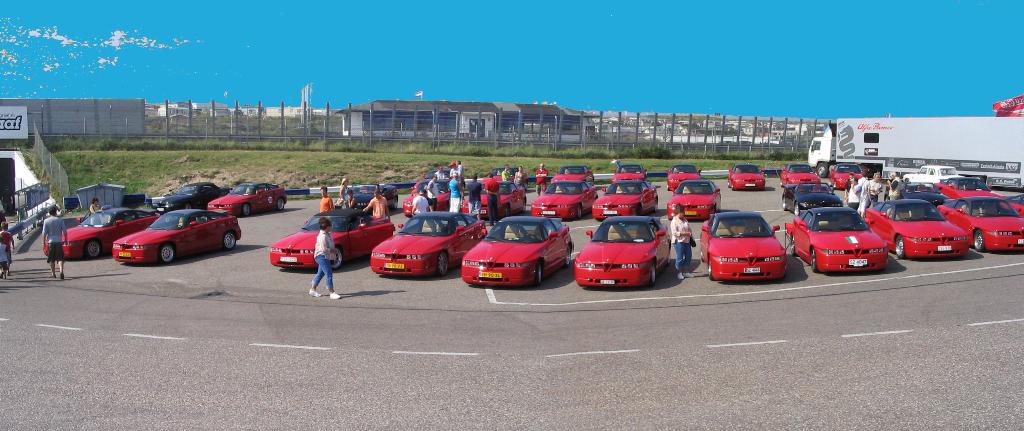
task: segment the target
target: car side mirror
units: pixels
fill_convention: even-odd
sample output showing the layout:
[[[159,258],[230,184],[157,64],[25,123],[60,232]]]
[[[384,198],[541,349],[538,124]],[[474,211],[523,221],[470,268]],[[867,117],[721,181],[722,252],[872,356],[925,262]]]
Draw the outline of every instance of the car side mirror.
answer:
[[[966,214],[967,212],[967,211],[966,207],[961,207],[957,209],[960,212]]]
[[[706,224],[703,224],[701,229],[703,233],[704,232],[708,232],[709,230],[708,224],[704,223]]]
[[[487,229],[485,228],[483,229],[481,229],[481,235],[486,236],[488,233]]]
[[[76,220],[79,224],[80,223],[83,221],[84,217],[77,217]]]
[[[190,222],[189,221],[189,226],[192,227],[198,226],[199,224],[199,222],[194,220]]]
[[[460,234],[464,232],[465,232],[466,229],[465,226],[457,226],[455,232],[457,233],[455,234]]]
[[[402,229],[404,226],[404,224],[402,223],[398,224],[397,227],[398,229]]]
[[[119,226],[124,224],[124,220],[116,220],[114,224],[116,225],[114,226]]]
[[[556,231],[554,232],[550,232],[548,235],[548,239],[554,239],[558,237],[558,232]]]
[[[659,230],[655,232],[658,237],[664,237],[666,234],[667,233],[663,230]]]
[[[593,231],[591,230],[587,230],[586,232],[585,230],[585,235],[589,237],[592,237],[593,235]]]
[[[773,225],[772,228],[774,232],[778,232],[780,230],[780,226],[778,225]]]

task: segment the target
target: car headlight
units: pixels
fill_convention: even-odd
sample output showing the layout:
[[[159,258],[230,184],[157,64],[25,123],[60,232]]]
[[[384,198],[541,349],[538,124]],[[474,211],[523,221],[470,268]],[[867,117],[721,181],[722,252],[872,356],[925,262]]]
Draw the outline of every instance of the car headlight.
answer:
[[[989,234],[996,236],[1013,236],[1017,234],[1017,232],[1011,231],[990,231]]]
[[[593,263],[587,262],[577,262],[576,265],[577,268],[586,269],[593,269],[598,267],[598,265]]]
[[[274,253],[282,253],[283,251],[283,249],[281,248],[271,247],[270,251]]]
[[[415,255],[407,255],[406,254],[405,259],[412,260],[426,260],[428,256],[428,255],[417,254]]]
[[[831,249],[820,249],[820,252],[825,255],[840,255],[845,254],[845,250]]]
[[[693,208],[700,209],[708,209],[712,208],[712,205],[698,205]]]
[[[873,248],[868,251],[869,253],[874,254],[887,253],[887,249],[883,248]]]
[[[745,259],[744,258],[732,257],[716,257],[717,260],[721,263],[739,263],[745,261]]]
[[[311,249],[301,249],[297,251],[300,254],[313,254],[315,250]]]
[[[509,268],[521,268],[526,267],[530,265],[529,263],[517,262],[507,262],[509,263],[504,263],[503,266]]]
[[[966,236],[958,236],[950,238],[953,241],[964,241],[968,240],[968,237]]]
[[[630,264],[622,264],[621,263],[620,268],[625,269],[637,269],[641,268],[642,264],[638,263],[632,263]]]
[[[386,254],[385,253],[373,252],[372,254],[371,252],[371,257],[376,258],[385,258],[386,256]]]
[[[463,266],[468,267],[484,267],[483,262],[477,261],[464,260],[462,264]]]
[[[776,262],[781,261],[783,260],[783,256],[770,256],[770,257],[763,258],[764,262]]]

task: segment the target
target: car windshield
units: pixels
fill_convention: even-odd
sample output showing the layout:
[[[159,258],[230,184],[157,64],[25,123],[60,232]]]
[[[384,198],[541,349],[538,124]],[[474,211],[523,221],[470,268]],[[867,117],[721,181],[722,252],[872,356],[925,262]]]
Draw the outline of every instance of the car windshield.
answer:
[[[655,233],[650,223],[642,221],[618,221],[616,222],[606,222],[602,223],[592,237],[592,242],[627,243],[643,243],[655,241]]]
[[[894,221],[943,221],[944,219],[935,207],[928,203],[914,203],[912,204],[901,204],[894,207],[892,215]]]
[[[618,172],[623,173],[640,173],[644,170],[641,165],[621,165]]]
[[[454,223],[451,219],[444,217],[422,217],[415,217],[406,222],[403,228],[397,233],[401,235],[434,236],[447,236],[454,233]]]
[[[254,194],[256,189],[255,185],[249,184],[241,184],[234,187],[230,192],[231,195],[250,195]]]
[[[546,230],[541,222],[529,221],[501,221],[492,228],[485,239],[486,241],[501,242],[536,243],[542,242],[546,240]]]
[[[906,185],[905,192],[918,193],[936,193],[935,187],[933,184],[923,183],[911,183]]]
[[[642,193],[642,187],[640,183],[623,183],[614,183],[607,187],[606,194],[609,195],[637,195]]]
[[[354,194],[374,194],[377,187],[373,185],[359,185],[351,187]]]
[[[789,171],[793,173],[812,173],[813,169],[808,165],[801,165],[797,164],[799,165],[792,165],[789,167]]]
[[[190,195],[196,193],[197,189],[197,186],[193,186],[189,185],[190,186],[184,186],[175,191],[174,194],[179,195]]]
[[[1003,217],[1007,216],[1014,217],[1018,217],[1019,215],[1006,201],[993,199],[973,202],[970,207],[970,215],[976,217]]]
[[[100,212],[98,213],[94,213],[83,219],[79,226],[88,227],[106,227],[111,225],[113,221],[114,213],[104,212]]]
[[[560,168],[560,174],[575,174],[577,175],[586,173],[586,167],[582,166],[568,166]]]
[[[697,173],[697,168],[693,165],[681,164],[678,165],[673,165],[671,169],[671,173]]]
[[[567,183],[558,182],[550,184],[545,192],[547,194],[562,194],[573,195],[582,194],[583,188],[581,184],[577,183]]]
[[[953,168],[943,168],[939,170],[940,175],[956,175],[956,170]]]
[[[837,165],[835,171],[841,173],[861,173],[860,167],[856,165],[852,165],[840,164],[842,165]]]
[[[834,211],[818,213],[810,227],[812,231],[827,232],[854,231],[861,231],[868,230],[868,227],[861,217],[855,211]]]
[[[759,168],[755,165],[751,165],[747,164],[745,165],[736,165],[734,168],[734,172],[739,173],[759,173]]]
[[[151,230],[179,230],[185,228],[187,224],[188,216],[187,214],[173,213],[167,213],[157,219],[148,229]]]
[[[990,191],[985,182],[981,180],[976,178],[970,179],[962,179],[958,181],[956,188],[960,190],[971,191]]]
[[[774,235],[774,231],[761,217],[755,216],[746,216],[744,217],[731,217],[719,219],[714,228],[714,236],[720,238],[770,237]]]
[[[704,195],[711,194],[715,191],[711,184],[701,182],[703,183],[684,183],[679,186],[675,192],[677,194],[695,194]]]
[[[802,184],[797,187],[797,194],[814,193],[831,193],[831,189],[826,185],[818,183],[820,184]]]
[[[327,217],[331,222],[333,232],[345,232],[349,230],[350,224],[348,219],[344,217],[332,216]],[[317,231],[320,229],[319,224],[319,219],[323,216],[312,216],[301,229],[304,231]]]

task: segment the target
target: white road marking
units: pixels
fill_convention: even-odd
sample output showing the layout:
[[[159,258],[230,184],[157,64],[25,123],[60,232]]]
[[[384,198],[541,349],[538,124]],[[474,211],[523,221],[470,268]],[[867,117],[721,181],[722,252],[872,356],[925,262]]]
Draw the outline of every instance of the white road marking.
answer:
[[[769,340],[771,341],[750,342],[738,343],[720,344],[706,345],[707,348],[737,347],[740,346],[750,346],[757,345],[772,344],[787,343],[789,340]]]
[[[965,273],[991,270],[1022,266],[1024,262],[1006,264],[976,268],[900,276],[883,277],[860,280],[830,283],[816,285],[792,287],[744,292],[738,292],[714,294],[699,294],[668,296],[645,297],[579,301],[559,303],[504,302],[493,299],[490,303],[498,305],[533,306],[551,307],[605,303],[648,301],[678,299],[707,298],[759,295],[782,292],[806,290],[849,285],[867,284],[880,282],[900,280]]]
[[[876,332],[864,333],[844,334],[840,336],[843,338],[848,338],[870,336],[886,335],[899,334],[913,332],[913,330],[893,330],[891,331],[882,331]]]
[[[488,298],[489,302],[493,304],[497,304],[498,303],[493,290],[494,289],[488,288],[485,291]]]
[[[34,326],[49,328],[66,330],[77,331],[81,331],[82,329],[83,328],[70,327],[54,325],[44,324],[37,324]]]
[[[479,356],[479,353],[461,352],[437,352],[415,351],[391,351],[392,354],[419,355],[427,355],[450,356]]]
[[[0,321],[9,321],[9,319],[5,318],[0,318]]]
[[[547,358],[562,357],[573,356],[588,355],[607,354],[630,353],[639,352],[639,349],[630,349],[626,350],[619,350],[597,351],[589,351],[579,352],[565,353],[548,355],[544,356]]]
[[[589,226],[584,226],[572,227],[571,230],[585,229],[598,227],[601,225],[587,225]]]
[[[1020,319],[1014,319],[995,321],[977,322],[968,324],[968,326],[979,326],[997,324],[1013,323],[1024,322],[1024,318]]]
[[[165,340],[186,340],[186,338],[163,336],[149,335],[145,334],[125,333],[124,336],[140,338],[154,339]]]
[[[786,210],[776,209],[773,209],[769,210],[762,210],[752,211],[757,213],[776,212],[790,212]]]
[[[264,347],[283,348],[297,349],[308,350],[314,350],[323,351],[332,350],[331,348],[325,347],[308,346],[290,345],[275,344],[255,343],[251,343],[250,346]]]

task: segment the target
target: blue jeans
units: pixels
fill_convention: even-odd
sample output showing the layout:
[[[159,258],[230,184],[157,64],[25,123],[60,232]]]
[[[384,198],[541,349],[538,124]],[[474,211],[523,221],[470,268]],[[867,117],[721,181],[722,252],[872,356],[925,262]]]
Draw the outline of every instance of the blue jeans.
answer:
[[[334,288],[333,283],[333,271],[331,267],[331,262],[325,255],[315,256],[315,261],[318,266],[318,270],[312,281],[312,288],[317,288],[322,278],[326,277],[326,285],[327,289],[333,291]]]
[[[499,201],[500,199],[496,196],[491,196],[488,200],[488,217],[489,223],[493,226],[498,219],[498,213]]]
[[[692,251],[689,242],[676,242],[674,246],[676,254],[675,267],[678,271],[682,271],[690,265],[692,257]]]
[[[480,206],[481,204],[480,200],[475,200],[477,201],[470,200],[470,214],[476,215],[479,214],[480,210]]]

